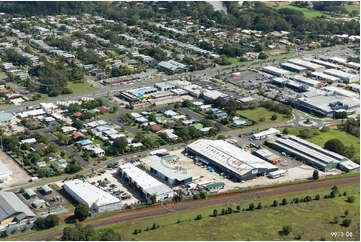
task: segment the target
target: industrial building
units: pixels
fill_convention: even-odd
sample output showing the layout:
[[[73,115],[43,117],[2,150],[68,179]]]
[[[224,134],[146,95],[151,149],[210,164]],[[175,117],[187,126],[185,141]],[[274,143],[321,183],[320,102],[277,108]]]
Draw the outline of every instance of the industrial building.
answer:
[[[84,181],[76,179],[76,180],[65,181],[63,187],[66,192],[78,202],[82,204],[88,205],[91,210],[97,212],[101,212],[110,211],[122,208],[122,203],[120,200],[109,193],[101,189],[94,185]]]
[[[359,80],[359,77],[356,75],[351,74],[349,73],[334,69],[328,69],[324,71],[324,73],[329,75],[337,77],[344,81],[346,83],[355,82]]]
[[[296,58],[295,59],[291,59],[287,61],[293,64],[307,68],[308,70],[315,71],[324,71],[325,69],[325,67],[311,62]]]
[[[148,156],[140,160],[142,161],[143,165],[150,173],[155,174],[155,175],[163,180],[168,184],[172,186],[184,185],[188,183],[192,182],[192,177],[187,174],[186,170],[180,168],[172,164],[170,163],[172,162],[167,161],[166,157],[163,158],[158,156]]]
[[[158,64],[158,68],[163,71],[170,74],[179,73],[183,72],[187,70],[187,66],[181,63],[171,60],[167,61],[162,61],[159,63]]]
[[[200,161],[221,171],[229,174],[233,180],[240,182],[256,178],[257,176],[266,175],[270,172],[279,169],[274,165],[269,163],[249,153],[242,149],[223,140],[212,140],[200,139],[186,146],[186,152],[194,155],[196,160]]]
[[[339,66],[333,63],[317,59],[310,59],[310,61],[316,64],[317,64],[327,67],[325,68],[329,68],[338,69],[339,67]]]
[[[0,183],[3,183],[8,180],[8,178],[12,175],[12,171],[0,160]]]
[[[23,223],[32,222],[36,219],[36,215],[32,212],[30,208],[23,203],[13,192],[0,192],[0,225],[6,225],[12,223]]]
[[[273,164],[275,164],[279,163],[283,161],[283,158],[264,148],[251,152],[253,154],[258,157],[263,159]]]
[[[287,135],[280,138],[275,139],[266,141],[266,144],[275,149],[281,152],[285,152],[306,163],[314,167],[323,171],[328,171],[337,168],[348,172],[360,169],[359,168],[359,165],[351,161],[347,158],[343,156],[333,152],[324,149],[319,146],[307,141],[292,135]]]
[[[318,80],[328,82],[336,82],[340,81],[340,78],[330,75],[326,74],[322,72],[313,72],[311,73],[312,77],[314,77]]]
[[[262,71],[266,73],[281,77],[284,76],[286,76],[290,74],[290,72],[273,66],[265,66],[267,67],[262,67],[261,71]]]
[[[165,200],[174,196],[174,191],[168,186],[162,183],[144,171],[130,163],[125,163],[119,167],[119,175],[131,186],[136,190],[143,194],[147,201],[147,202],[151,202],[151,196],[155,196],[156,200],[159,201]]]
[[[346,62],[348,63],[343,64],[348,67],[356,70],[360,70],[360,64],[359,63],[351,62]]]
[[[290,79],[294,80],[302,84],[312,87],[319,87],[323,85],[323,83],[316,80],[315,80],[308,78],[305,77],[300,75],[295,75],[297,76],[290,77]]]
[[[335,112],[340,112],[345,111],[350,114],[354,112],[361,105],[358,99],[347,97],[336,95],[316,95],[316,96],[296,98],[295,100],[290,99],[290,102],[299,107],[313,112],[322,116],[334,117]]]
[[[351,97],[358,99],[359,99],[360,95],[352,91],[348,90],[345,89],[340,87],[334,86],[328,86],[321,89],[324,90],[330,93],[340,95],[340,96]]]
[[[281,66],[282,68],[293,72],[302,73],[307,71],[307,68],[297,65],[290,63],[282,63]]]
[[[347,61],[347,60],[343,58],[337,57],[330,57],[326,58],[328,61],[339,64],[343,65],[348,62]]]
[[[270,129],[257,133],[254,134],[250,137],[253,139],[264,139],[270,136],[274,136],[275,135],[280,134],[280,131],[274,128],[270,128]]]

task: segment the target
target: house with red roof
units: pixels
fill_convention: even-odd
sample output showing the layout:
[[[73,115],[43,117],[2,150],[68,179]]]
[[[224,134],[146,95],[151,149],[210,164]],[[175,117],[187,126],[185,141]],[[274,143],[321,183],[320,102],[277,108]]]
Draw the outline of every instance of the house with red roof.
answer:
[[[76,140],[81,137],[85,137],[86,136],[82,133],[78,131],[74,131],[72,134],[73,138]]]
[[[152,127],[151,125],[151,130],[154,132],[159,132],[161,129],[161,127],[157,125],[153,125]]]

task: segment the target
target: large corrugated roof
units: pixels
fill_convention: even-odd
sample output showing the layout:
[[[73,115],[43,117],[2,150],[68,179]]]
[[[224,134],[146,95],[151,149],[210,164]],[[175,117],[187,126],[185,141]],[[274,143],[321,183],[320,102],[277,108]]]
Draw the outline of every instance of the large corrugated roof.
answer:
[[[265,169],[277,169],[277,167],[249,153],[244,150],[233,145],[223,140],[212,140],[200,139],[188,145],[188,147],[206,157],[216,163],[220,165],[241,175],[243,175],[254,169],[262,168]]]
[[[10,192],[0,192],[0,221],[8,218],[13,216],[17,216],[18,219],[21,219],[25,217],[33,217],[37,216],[30,210],[30,208],[25,205],[14,193]]]
[[[182,170],[171,164],[169,162],[162,158],[157,156],[148,156],[140,160],[155,170],[161,173],[171,179],[175,179],[179,181],[183,181],[192,177],[187,174],[186,170]]]

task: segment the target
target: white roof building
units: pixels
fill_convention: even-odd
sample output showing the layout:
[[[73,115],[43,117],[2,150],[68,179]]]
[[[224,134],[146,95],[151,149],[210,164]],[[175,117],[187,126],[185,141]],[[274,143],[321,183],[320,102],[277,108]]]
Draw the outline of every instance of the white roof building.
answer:
[[[68,193],[76,200],[80,203],[88,205],[90,208],[99,212],[102,211],[108,211],[118,209],[120,209],[122,205],[121,201],[117,198],[113,196],[109,193],[87,182],[84,182],[80,180],[72,180],[64,182],[64,190]]]
[[[13,174],[11,170],[0,160],[0,183],[2,183],[8,180],[9,176],[11,176]]]
[[[21,144],[32,144],[37,142],[35,138],[28,138],[30,139],[25,139],[20,141]]]
[[[119,167],[121,173],[123,177],[130,179],[132,183],[136,184],[139,189],[141,189],[147,199],[150,199],[151,196],[154,195],[156,196],[157,200],[162,200],[173,197],[174,193],[172,189],[166,185],[162,183],[144,171],[130,163],[125,163]]]
[[[253,134],[252,137],[254,139],[258,139],[267,138],[268,136],[280,134],[280,131],[274,128],[270,128],[270,129],[257,133]]]
[[[198,159],[210,166],[216,166],[217,168],[229,173],[238,180],[247,180],[256,178],[257,174],[264,174],[279,169],[270,163],[259,158],[246,151],[223,140],[212,140],[200,139],[187,146],[187,151],[195,154]]]
[[[45,111],[42,109],[34,109],[36,110],[32,110],[19,113],[18,114],[20,118],[26,118],[30,116],[36,116],[45,114]]]

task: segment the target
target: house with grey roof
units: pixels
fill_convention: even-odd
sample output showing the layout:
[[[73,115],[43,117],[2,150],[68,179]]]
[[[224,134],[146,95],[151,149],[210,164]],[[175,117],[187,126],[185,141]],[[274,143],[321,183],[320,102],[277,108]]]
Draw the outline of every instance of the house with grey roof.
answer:
[[[31,222],[35,220],[36,216],[31,210],[31,209],[24,204],[14,193],[10,192],[0,192],[0,224],[2,225],[11,223],[16,222],[20,223],[21,222],[25,222],[29,221]]]

